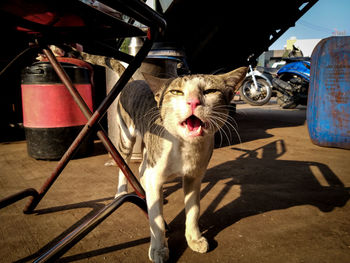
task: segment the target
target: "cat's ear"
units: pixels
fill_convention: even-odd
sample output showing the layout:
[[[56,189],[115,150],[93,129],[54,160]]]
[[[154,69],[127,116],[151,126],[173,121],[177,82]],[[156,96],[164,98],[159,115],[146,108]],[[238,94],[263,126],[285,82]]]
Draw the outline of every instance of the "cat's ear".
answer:
[[[239,89],[245,78],[248,68],[246,67],[241,67],[232,71],[218,76],[222,78],[227,86],[228,86],[234,89],[232,90],[235,92]]]
[[[143,76],[145,80],[149,86],[152,91],[154,95],[158,94],[161,89],[169,80],[170,79],[165,79],[156,77],[147,73],[142,73]]]

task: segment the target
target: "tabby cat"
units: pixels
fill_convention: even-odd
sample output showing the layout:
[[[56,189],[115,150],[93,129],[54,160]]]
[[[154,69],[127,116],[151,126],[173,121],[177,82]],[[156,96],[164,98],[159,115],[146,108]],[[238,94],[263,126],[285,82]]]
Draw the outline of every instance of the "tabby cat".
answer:
[[[169,79],[161,79],[145,74],[145,80],[130,81],[117,98],[117,126],[119,138],[116,147],[119,152],[126,161],[130,161],[137,134],[143,138],[143,160],[139,169],[141,183],[145,190],[148,209],[151,237],[151,243],[149,251],[149,259],[155,262],[164,262],[170,257],[165,236],[165,226],[163,216],[163,183],[180,175],[183,179],[183,188],[185,196],[186,226],[185,235],[189,247],[196,252],[204,253],[208,251],[208,242],[201,234],[198,225],[198,220],[200,212],[200,185],[213,151],[214,145],[214,134],[227,123],[229,103],[245,78],[247,68],[242,67],[228,73],[220,75],[196,75],[180,77]],[[72,49],[74,55],[90,63],[112,69],[121,75],[125,68],[119,61],[102,56],[93,55]],[[120,170],[117,197],[127,193],[127,180]],[[49,47],[55,51],[57,47]]]
[[[183,186],[185,197],[186,225],[185,235],[189,247],[196,252],[204,253],[208,251],[208,242],[201,234],[198,225],[198,220],[200,212],[200,185],[213,151],[214,141],[214,134],[227,122],[228,106],[236,91],[240,86],[246,74],[246,67],[241,67],[231,72],[220,75],[195,75],[179,77],[172,79],[161,79],[145,74],[146,81],[138,80],[129,83],[117,97],[117,117],[119,133],[119,140],[116,147],[126,161],[130,160],[136,135],[140,135],[143,139],[143,160],[139,169],[141,183],[145,189],[149,218],[151,238],[149,257],[153,262],[164,262],[170,257],[165,236],[165,226],[163,216],[163,183],[179,175],[183,178]],[[117,196],[127,193],[127,181],[120,170]]]

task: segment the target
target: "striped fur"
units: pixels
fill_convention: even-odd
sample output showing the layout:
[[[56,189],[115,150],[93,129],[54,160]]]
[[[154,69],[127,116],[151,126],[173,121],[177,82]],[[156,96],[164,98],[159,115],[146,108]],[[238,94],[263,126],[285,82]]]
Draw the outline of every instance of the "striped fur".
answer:
[[[149,215],[151,234],[151,243],[149,254],[151,260],[157,262],[165,262],[169,255],[165,234],[162,206],[163,192],[162,188],[164,183],[176,176],[182,176],[185,195],[186,221],[186,237],[189,247],[193,250],[204,254],[208,249],[208,244],[206,240],[201,234],[198,226],[200,185],[213,151],[214,135],[227,121],[228,105],[245,76],[247,68],[240,68],[234,71],[221,75],[197,75],[187,76],[166,81],[149,76],[145,77],[147,81],[133,81],[126,86],[118,97],[118,124],[119,140],[116,146],[118,150],[125,159],[129,162],[136,134],[143,138],[143,161],[140,166],[141,183],[145,189]],[[120,171],[117,197],[127,192],[127,181]]]

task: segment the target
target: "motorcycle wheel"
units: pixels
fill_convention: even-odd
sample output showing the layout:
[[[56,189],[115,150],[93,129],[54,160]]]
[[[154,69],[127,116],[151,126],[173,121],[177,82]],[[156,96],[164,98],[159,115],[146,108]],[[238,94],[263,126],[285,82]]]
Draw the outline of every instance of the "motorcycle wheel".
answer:
[[[298,103],[296,99],[293,95],[293,93],[294,92],[285,90],[285,92],[277,91],[277,102],[282,109],[293,109],[297,107],[298,105]],[[292,78],[293,78],[293,75],[287,74],[282,74],[279,78],[284,81],[289,83],[290,85],[294,85],[288,81]]]
[[[247,103],[254,106],[261,106],[267,103],[270,99],[272,94],[272,90],[270,86],[264,79],[258,78],[256,79],[257,83],[261,90],[262,91],[258,94],[252,94],[251,90],[254,84],[253,79],[249,78],[250,79],[245,80],[241,87],[240,88],[240,94],[242,99]]]
[[[284,109],[292,109],[296,108],[298,104],[295,101],[292,96],[284,94],[278,91],[277,92],[277,102],[280,107]]]

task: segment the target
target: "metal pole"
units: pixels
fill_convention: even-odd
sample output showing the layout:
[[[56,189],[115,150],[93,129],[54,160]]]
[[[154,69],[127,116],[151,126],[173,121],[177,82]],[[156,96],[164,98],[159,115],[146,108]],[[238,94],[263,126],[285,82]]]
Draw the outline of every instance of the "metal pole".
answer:
[[[43,49],[46,56],[52,64],[54,69],[64,84],[70,92],[85,116],[88,118],[88,121],[61,159],[52,174],[47,180],[41,188],[37,197],[31,198],[24,208],[24,213],[31,213],[35,208],[53,184],[86,137],[91,133],[94,126],[98,124],[109,107],[140,65],[148,53],[153,43],[157,31],[149,30],[148,37],[138,53],[122,75],[111,91],[103,101],[96,111],[92,114],[88,107],[77,91],[67,75],[52,53],[50,49]],[[141,185],[121,156],[117,151],[114,146],[102,130],[99,130],[97,134],[115,161],[139,196],[145,199],[145,193]]]
[[[115,147],[106,134],[103,129],[101,125],[98,124],[100,130],[97,131],[97,135],[107,150],[111,155],[114,160],[118,165],[128,179],[132,186],[140,197],[144,198],[145,195],[142,187],[139,183],[137,179],[132,172],[118,152]],[[53,54],[50,49],[44,49],[44,53],[48,58],[54,69],[75,100],[84,115],[88,120],[92,117],[92,113],[83,99],[72,83],[69,77],[66,73]],[[97,121],[90,125],[92,126],[95,125]]]
[[[35,263],[42,262],[52,262],[53,260],[58,258],[62,255],[72,247],[102,222],[117,209],[125,202],[130,202],[136,205],[141,209],[147,214],[147,206],[145,200],[141,198],[136,195],[130,194],[126,194],[114,199],[111,203],[107,205],[103,208],[95,215],[81,224],[68,234],[64,237],[57,243],[34,261]]]

